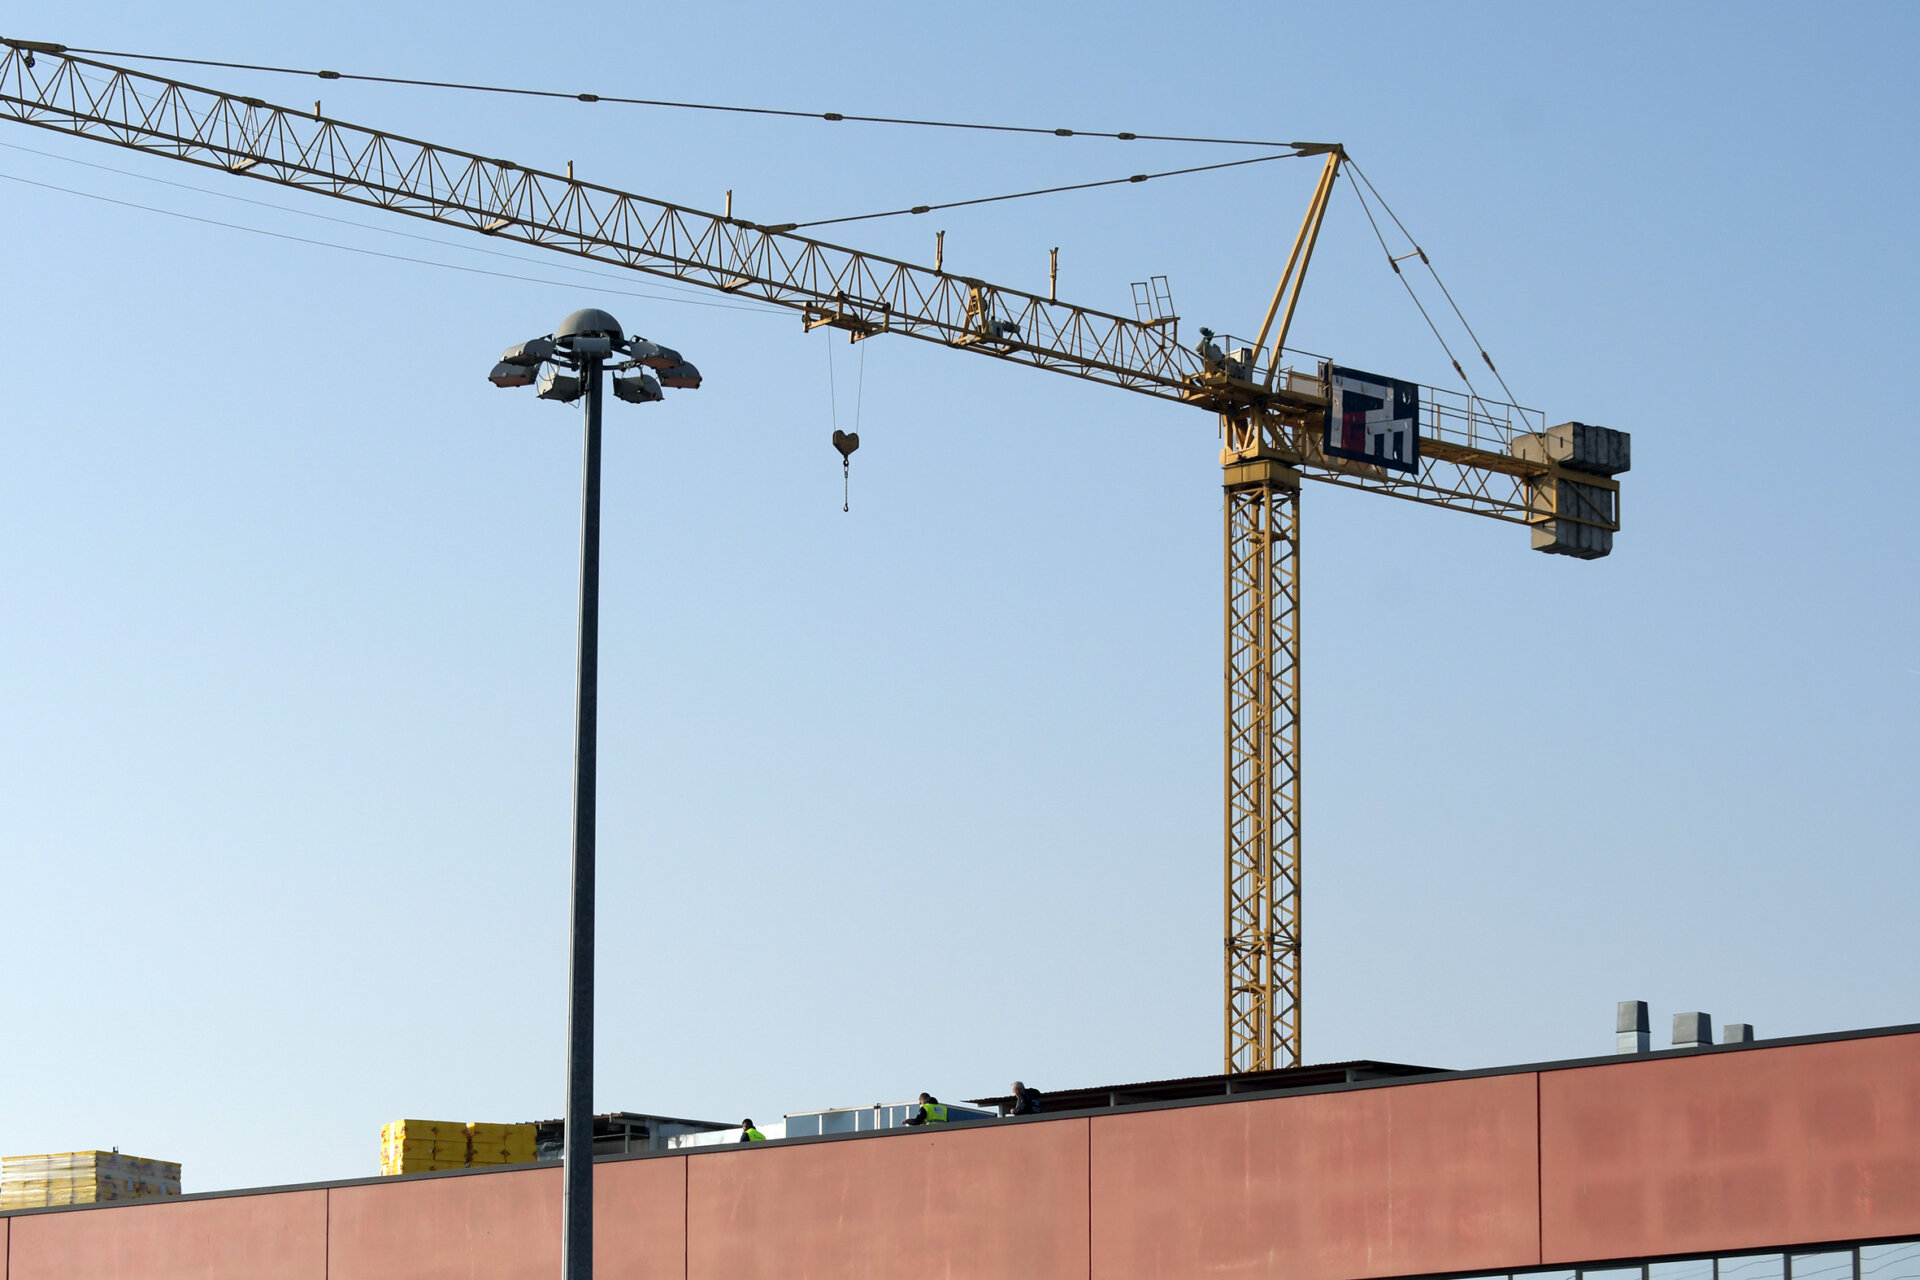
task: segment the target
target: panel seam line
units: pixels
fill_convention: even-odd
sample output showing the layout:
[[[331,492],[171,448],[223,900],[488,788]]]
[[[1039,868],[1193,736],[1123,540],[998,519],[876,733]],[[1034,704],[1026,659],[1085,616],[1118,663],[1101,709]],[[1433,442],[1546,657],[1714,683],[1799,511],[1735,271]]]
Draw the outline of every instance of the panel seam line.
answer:
[[[1536,1152],[1536,1243],[1537,1265],[1544,1265],[1544,1181],[1543,1177],[1544,1131],[1542,1120],[1542,1073],[1535,1072],[1536,1090],[1535,1138]]]

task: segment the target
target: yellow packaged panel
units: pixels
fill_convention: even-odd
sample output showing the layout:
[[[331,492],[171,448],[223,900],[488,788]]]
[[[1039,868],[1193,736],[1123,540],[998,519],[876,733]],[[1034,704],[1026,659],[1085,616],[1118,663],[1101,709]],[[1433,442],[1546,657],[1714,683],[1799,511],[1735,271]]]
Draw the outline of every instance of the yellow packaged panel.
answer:
[[[402,1119],[390,1123],[382,1128],[383,1139],[424,1138],[439,1141],[465,1141],[467,1135],[466,1122],[435,1121],[414,1119]]]
[[[467,1140],[463,1138],[402,1138],[397,1142],[382,1142],[379,1150],[386,1151],[467,1151]]]
[[[384,1148],[381,1157],[382,1173],[415,1172],[430,1169],[463,1168],[468,1164],[468,1152],[463,1148],[449,1145],[439,1150],[431,1146],[408,1149]]]
[[[180,1164],[100,1150],[0,1157],[0,1194],[7,1207],[32,1207],[180,1195]]]

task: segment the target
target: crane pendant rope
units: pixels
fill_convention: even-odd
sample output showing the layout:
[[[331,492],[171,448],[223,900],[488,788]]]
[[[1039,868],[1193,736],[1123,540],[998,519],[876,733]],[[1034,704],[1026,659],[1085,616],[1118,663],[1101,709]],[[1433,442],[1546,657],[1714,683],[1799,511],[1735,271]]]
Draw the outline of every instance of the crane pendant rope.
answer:
[[[1405,258],[1418,257],[1440,290],[1487,367],[1499,383],[1510,404],[1518,402],[1459,306],[1445,285],[1424,249],[1414,238],[1358,165],[1349,161],[1349,166],[1360,181],[1353,184],[1353,189],[1392,269],[1425,320],[1474,400],[1484,403],[1461,364],[1440,332],[1399,265]],[[1369,191],[1411,247],[1411,251],[1396,257],[1388,245],[1367,198]]]

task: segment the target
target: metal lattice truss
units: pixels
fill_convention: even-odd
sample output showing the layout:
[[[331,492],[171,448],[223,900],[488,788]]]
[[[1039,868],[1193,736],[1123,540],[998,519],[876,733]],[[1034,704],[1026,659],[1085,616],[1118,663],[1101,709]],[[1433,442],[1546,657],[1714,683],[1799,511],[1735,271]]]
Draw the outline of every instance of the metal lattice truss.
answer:
[[[792,309],[811,327],[831,325],[860,338],[891,332],[1217,411],[1246,411],[1270,379],[1257,367],[1243,380],[1224,379],[1202,354],[1178,343],[1176,325],[1115,315],[594,184],[89,59],[44,45],[0,44],[0,118],[213,168]],[[1311,441],[1302,442],[1300,465],[1306,477],[1524,523],[1545,518],[1529,480],[1544,469],[1509,454],[1515,431],[1537,429],[1524,410],[1478,399],[1448,405],[1446,393],[1428,389],[1423,439],[1429,460],[1416,477],[1318,457]],[[1281,370],[1279,385],[1299,384],[1300,376]]]
[[[8,44],[0,56],[0,117],[173,158],[790,308],[861,337],[885,332],[915,337],[1176,400],[1203,362],[1163,327],[1017,291],[530,168],[65,54],[30,52]]]
[[[1293,1065],[1300,1060],[1300,678],[1298,612],[1298,477],[1275,467],[1254,483],[1228,486],[1226,497],[1226,826],[1225,963],[1227,1011],[1225,1069],[1231,1073]]]

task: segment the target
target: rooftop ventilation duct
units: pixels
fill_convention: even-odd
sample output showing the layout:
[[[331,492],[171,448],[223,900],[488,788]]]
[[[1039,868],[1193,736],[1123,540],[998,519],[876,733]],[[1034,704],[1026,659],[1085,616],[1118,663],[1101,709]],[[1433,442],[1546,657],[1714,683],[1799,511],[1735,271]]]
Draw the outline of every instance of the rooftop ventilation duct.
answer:
[[[1673,1015],[1672,1032],[1673,1048],[1694,1049],[1712,1046],[1712,1023],[1710,1014],[1702,1012],[1686,1012]]]
[[[1622,1001],[1617,1004],[1616,1041],[1616,1053],[1629,1054],[1646,1053],[1650,1051],[1650,1021],[1647,1001]]]

